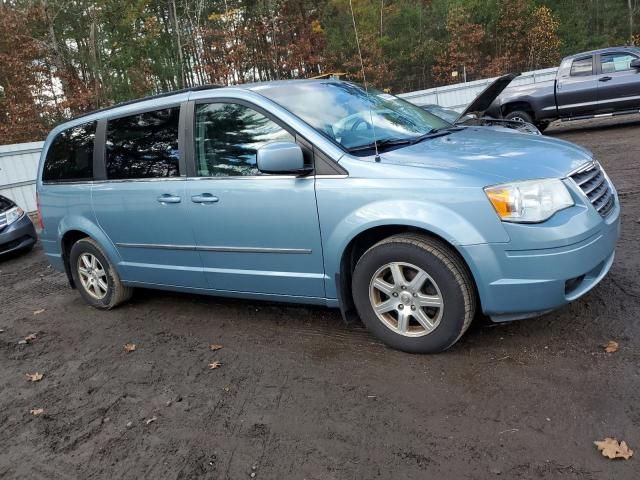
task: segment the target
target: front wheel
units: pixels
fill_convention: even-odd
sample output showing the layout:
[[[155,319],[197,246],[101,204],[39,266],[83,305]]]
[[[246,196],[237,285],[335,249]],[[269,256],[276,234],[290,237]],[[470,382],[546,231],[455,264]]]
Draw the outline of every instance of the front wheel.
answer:
[[[529,123],[533,124],[533,120],[531,115],[524,111],[515,111],[510,112],[503,117],[507,120],[515,121],[523,123]]]
[[[361,318],[369,330],[389,346],[409,353],[433,353],[445,350],[454,344],[468,328],[474,316],[476,303],[475,290],[468,270],[459,257],[443,242],[426,236],[402,234],[390,237],[371,247],[358,261],[353,274],[352,290],[355,304]]]
[[[72,246],[70,254],[70,263],[71,271],[75,284],[84,300],[93,307],[101,309],[111,309],[129,299],[132,294],[132,289],[123,285],[117,272],[98,244],[90,238],[83,238]]]

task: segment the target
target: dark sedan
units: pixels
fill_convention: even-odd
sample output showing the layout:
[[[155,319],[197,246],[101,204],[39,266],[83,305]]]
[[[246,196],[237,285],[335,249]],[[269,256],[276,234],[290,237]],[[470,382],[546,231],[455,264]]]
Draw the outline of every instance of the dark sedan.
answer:
[[[28,215],[10,199],[0,196],[0,257],[12,252],[25,251],[31,249],[37,240],[37,235],[34,227]]]

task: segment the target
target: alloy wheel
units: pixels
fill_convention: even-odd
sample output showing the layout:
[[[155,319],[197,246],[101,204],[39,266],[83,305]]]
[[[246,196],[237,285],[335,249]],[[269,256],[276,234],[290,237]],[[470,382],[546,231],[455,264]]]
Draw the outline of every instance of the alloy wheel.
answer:
[[[371,305],[379,320],[388,328],[398,334],[409,337],[419,337],[427,335],[435,330],[441,321],[444,309],[444,302],[439,287],[433,278],[421,268],[409,263],[397,262],[391,262],[380,267],[372,277],[369,288],[369,298]]]
[[[106,272],[104,268],[96,256],[90,253],[84,253],[79,256],[77,268],[82,286],[89,295],[98,300],[102,300],[108,293],[108,280]]]

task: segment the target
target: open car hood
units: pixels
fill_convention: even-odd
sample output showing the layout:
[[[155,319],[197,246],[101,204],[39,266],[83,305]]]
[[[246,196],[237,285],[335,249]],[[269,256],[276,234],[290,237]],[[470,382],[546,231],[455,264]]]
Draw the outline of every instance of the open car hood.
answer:
[[[466,116],[472,114],[478,117],[482,117],[486,111],[497,97],[503,92],[512,81],[520,75],[520,73],[509,73],[498,78],[484,89],[466,108],[458,117],[455,123],[459,122]]]

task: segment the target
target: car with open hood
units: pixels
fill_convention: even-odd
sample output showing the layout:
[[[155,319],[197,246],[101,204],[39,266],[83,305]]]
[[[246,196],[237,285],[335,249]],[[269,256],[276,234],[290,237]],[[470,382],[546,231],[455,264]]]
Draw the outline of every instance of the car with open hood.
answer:
[[[454,110],[434,104],[421,105],[422,108],[431,113],[444,119],[450,123],[456,125],[479,126],[510,130],[516,132],[537,135],[541,135],[541,131],[536,126],[522,118],[516,117],[513,119],[495,118],[487,114],[487,110],[491,107],[494,102],[519,74],[508,74],[500,77],[491,83],[460,113]]]
[[[593,289],[611,268],[619,235],[620,209],[615,188],[594,154],[569,142],[471,125],[454,125],[390,94],[343,81],[328,79],[271,82],[219,88],[208,86],[147,98],[87,114],[56,127],[45,141],[38,173],[37,190],[43,225],[41,244],[52,266],[67,273],[70,283],[92,307],[111,309],[130,298],[135,286],[248,299],[304,303],[339,308],[345,320],[360,318],[373,334],[394,348],[410,352],[439,352],[455,344],[480,312],[497,322],[529,318],[568,304]]]

